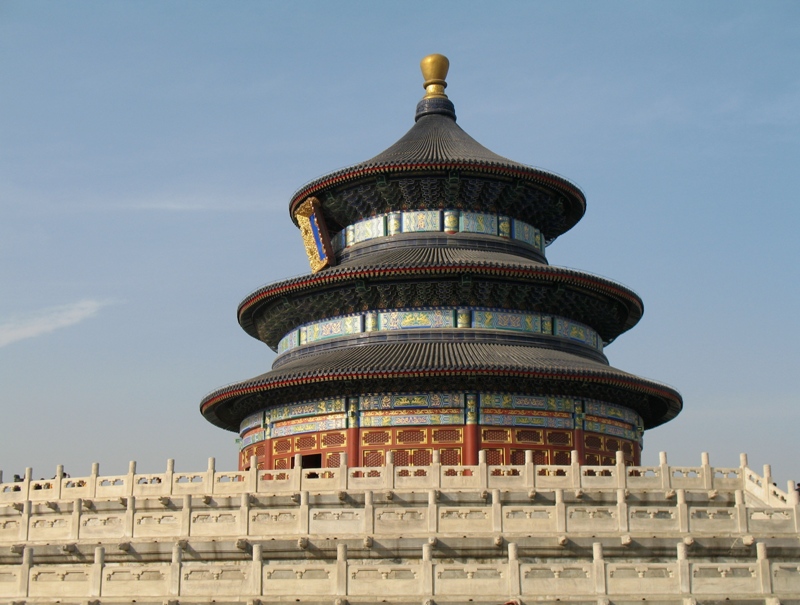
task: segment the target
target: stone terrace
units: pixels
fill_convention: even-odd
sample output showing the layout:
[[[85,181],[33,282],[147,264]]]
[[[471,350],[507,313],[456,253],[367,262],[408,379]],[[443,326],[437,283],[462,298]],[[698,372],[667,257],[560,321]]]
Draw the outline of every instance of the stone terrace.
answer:
[[[30,468],[22,482],[0,483],[0,603],[231,603],[235,602],[366,603],[555,603],[643,603],[800,603],[800,504],[790,482],[786,493],[773,485],[768,465],[760,475],[748,468],[744,454],[738,467],[711,467],[705,454],[699,467],[668,466],[665,454],[654,467],[610,466],[534,466],[529,452],[526,465],[488,467],[483,456],[478,466],[441,466],[436,458],[429,467],[377,467],[216,472],[212,458],[206,471],[179,474],[170,460],[163,474],[137,474],[134,462],[126,475],[100,476],[97,464],[88,477],[32,481]]]

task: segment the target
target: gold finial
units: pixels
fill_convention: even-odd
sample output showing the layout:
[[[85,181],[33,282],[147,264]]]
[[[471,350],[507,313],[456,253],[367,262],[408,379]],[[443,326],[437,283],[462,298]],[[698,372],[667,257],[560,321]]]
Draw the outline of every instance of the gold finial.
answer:
[[[440,98],[448,98],[444,91],[447,85],[445,79],[447,75],[449,67],[449,60],[444,55],[438,54],[431,54],[421,60],[420,65],[425,81],[423,85],[426,90],[425,98],[439,97]]]

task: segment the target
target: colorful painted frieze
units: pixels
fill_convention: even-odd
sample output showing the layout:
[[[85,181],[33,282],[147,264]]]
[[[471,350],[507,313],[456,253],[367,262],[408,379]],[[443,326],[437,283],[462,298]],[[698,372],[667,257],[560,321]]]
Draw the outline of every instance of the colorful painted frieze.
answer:
[[[585,431],[594,432],[622,438],[633,441],[637,441],[638,437],[636,431],[635,431],[604,422],[588,421],[589,420],[583,422],[583,427]]]
[[[347,424],[346,413],[340,414],[333,414],[314,420],[296,419],[277,422],[273,425],[272,432],[273,438],[289,436],[304,433],[326,431],[330,430],[345,429]]]
[[[510,239],[511,235],[511,220],[509,217],[500,215],[497,219],[498,223],[498,234],[501,238]]]
[[[359,408],[364,411],[424,408],[464,408],[464,395],[460,393],[426,393],[424,394],[399,394],[367,395],[359,397]]]
[[[539,230],[532,226],[524,222],[514,219],[513,222],[513,238],[520,241],[524,242],[540,251],[543,251],[543,239]]]
[[[270,418],[272,422],[280,421],[288,419],[344,412],[346,409],[346,399],[342,397],[323,400],[310,401],[272,408],[270,411]]]
[[[570,398],[550,396],[536,396],[489,393],[480,393],[480,404],[481,408],[511,409],[522,409],[572,413],[575,409],[576,405],[580,400]]]
[[[561,318],[555,318],[555,335],[571,340],[579,342],[595,348],[597,347],[597,336],[595,332],[583,324]]]
[[[255,443],[263,441],[267,439],[267,435],[265,431],[258,431],[239,440],[239,447],[240,451],[245,448]]]
[[[378,318],[379,330],[399,330],[419,328],[451,328],[455,327],[455,313],[453,309],[434,309],[432,310],[396,311],[378,313]]]
[[[441,231],[441,211],[415,211],[402,213],[402,231],[405,233],[418,232],[436,232]]]
[[[402,232],[402,216],[400,212],[393,212],[388,214],[386,219],[387,225],[387,234],[391,236]]]
[[[240,434],[243,434],[251,429],[263,427],[264,423],[264,411],[260,411],[247,417],[241,422],[240,427]]]
[[[498,235],[497,216],[492,214],[469,212],[461,212],[460,221],[460,231],[468,233],[479,233],[489,235]]]
[[[306,326],[300,329],[305,331],[305,342],[310,343],[336,337],[362,332],[362,324],[361,315],[359,314],[326,320]]]
[[[278,353],[280,354],[290,350],[300,345],[300,330],[293,330],[285,336],[279,341],[278,348]]]
[[[590,415],[619,420],[633,426],[638,426],[642,422],[640,416],[632,410],[621,406],[612,405],[607,403],[591,400],[584,400],[584,412],[588,415]]]
[[[536,314],[517,313],[500,311],[482,310],[477,310],[472,312],[472,327],[475,328],[509,330],[522,332],[537,333],[541,332],[540,316]]]
[[[550,414],[546,415],[530,411],[514,410],[505,410],[501,411],[497,410],[487,411],[481,410],[479,423],[483,425],[500,426],[517,426],[547,428],[570,429],[574,429],[574,419],[572,414]]]
[[[353,243],[358,243],[379,237],[384,237],[386,234],[386,219],[385,215],[381,215],[365,220],[360,221],[354,225]]]
[[[443,214],[443,230],[445,233],[452,234],[459,231],[460,223],[460,211],[456,210],[445,210]]]
[[[382,411],[362,411],[360,415],[360,426],[366,428],[404,426],[416,426],[457,425],[464,424],[464,412],[460,409],[451,409],[445,408],[434,413],[415,411],[392,410]]]

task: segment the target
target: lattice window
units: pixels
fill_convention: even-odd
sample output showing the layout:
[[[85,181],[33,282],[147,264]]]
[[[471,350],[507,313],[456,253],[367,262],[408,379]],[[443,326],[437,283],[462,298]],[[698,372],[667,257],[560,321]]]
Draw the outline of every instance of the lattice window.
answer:
[[[413,465],[418,466],[429,466],[432,462],[432,450],[415,450],[412,457]]]
[[[460,448],[454,448],[450,449],[440,449],[440,461],[442,465],[449,465],[447,466],[460,465],[461,463],[461,452]]]
[[[504,451],[501,449],[485,449],[486,455],[486,461],[488,465],[500,465],[504,464]]]
[[[559,445],[566,446],[571,445],[572,441],[572,434],[568,432],[558,431],[548,431],[547,436],[547,440],[548,444],[553,445]]]
[[[617,463],[616,462],[615,458],[604,456],[601,461],[601,465],[608,466],[613,466]]]
[[[406,450],[393,450],[394,454],[394,464],[397,466],[409,466],[411,457],[410,451]]]
[[[325,467],[330,468],[338,468],[341,464],[341,457],[340,453],[327,454],[326,463]]]
[[[620,444],[619,440],[611,438],[606,438],[606,451],[614,452],[620,449]]]
[[[537,430],[527,429],[516,430],[516,438],[517,442],[522,443],[542,443],[543,439],[542,432]]]
[[[484,429],[482,432],[482,437],[483,441],[498,442],[510,442],[510,431],[503,429]]]
[[[255,455],[260,457],[264,455],[265,453],[265,447],[262,445],[260,445],[255,448]]]
[[[396,440],[398,443],[411,444],[425,443],[426,439],[426,432],[418,429],[410,429],[406,430],[399,430],[396,435]]]
[[[515,465],[521,465],[525,463],[525,450],[514,449],[510,451],[510,464]]]
[[[315,448],[317,444],[317,440],[315,435],[304,435],[306,436],[297,437],[295,441],[295,448],[298,450],[304,450],[311,449]]]
[[[461,430],[457,429],[437,429],[432,432],[433,441],[437,443],[446,442],[460,442],[462,438]]]
[[[622,449],[625,454],[631,456],[633,455],[633,445],[629,442],[625,441],[622,445]]]
[[[273,448],[275,453],[285,453],[291,451],[291,441],[288,439],[282,439],[274,442]]]
[[[363,454],[363,466],[371,467],[372,466],[382,466],[384,463],[384,453],[381,451],[364,451]]]
[[[322,436],[321,442],[324,447],[334,447],[341,446],[345,445],[346,441],[346,435],[341,432],[335,432],[333,433],[328,433]]]
[[[598,455],[594,454],[586,454],[585,457],[585,464],[592,466],[596,466],[600,465],[600,458]]]
[[[549,464],[549,452],[546,450],[533,450],[533,460],[534,464],[539,465],[545,465]]]
[[[594,435],[586,435],[584,439],[585,446],[592,449],[601,450],[603,449],[603,442],[601,437]]]
[[[282,458],[280,459],[275,459],[274,462],[274,469],[288,469],[289,467],[288,459]]]
[[[566,451],[554,451],[553,454],[553,464],[558,465],[566,465],[571,463],[571,453]]]
[[[388,444],[391,440],[391,434],[387,431],[365,431],[362,435],[362,441],[364,445],[381,445]]]

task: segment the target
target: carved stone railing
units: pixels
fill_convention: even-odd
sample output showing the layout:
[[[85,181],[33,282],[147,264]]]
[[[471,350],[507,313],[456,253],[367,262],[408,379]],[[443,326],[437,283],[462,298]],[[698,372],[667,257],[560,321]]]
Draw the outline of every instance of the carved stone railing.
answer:
[[[532,452],[526,452],[525,464],[518,465],[488,466],[482,451],[478,466],[444,466],[439,463],[438,452],[434,452],[433,463],[429,466],[402,467],[393,465],[391,452],[387,456],[387,465],[379,467],[347,467],[346,455],[341,455],[342,467],[321,469],[301,469],[299,455],[293,470],[255,470],[255,459],[248,471],[216,471],[213,457],[205,471],[187,473],[174,471],[174,461],[169,459],[165,473],[137,474],[135,462],[131,462],[127,475],[99,476],[99,464],[94,464],[90,476],[74,478],[63,476],[63,467],[59,466],[54,479],[33,480],[31,469],[27,469],[22,482],[3,483],[0,473],[0,504],[63,500],[152,496],[271,494],[289,494],[305,490],[315,492],[440,489],[462,489],[543,490],[566,489],[603,490],[685,490],[730,491],[741,490],[766,507],[775,508],[792,508],[798,505],[798,495],[791,480],[786,493],[773,485],[769,465],[765,465],[762,476],[747,467],[747,457],[742,454],[739,467],[711,467],[706,453],[699,467],[668,466],[666,454],[661,453],[659,466],[625,466],[619,452],[614,466],[560,465],[533,465]],[[577,452],[573,452],[572,459],[577,460]]]
[[[581,597],[604,602],[659,600],[692,596],[715,602],[736,594],[737,602],[777,603],[800,594],[800,565],[768,559],[766,545],[758,542],[755,557],[724,562],[699,560],[688,557],[686,544],[678,543],[673,558],[634,562],[605,557],[602,543],[594,543],[589,556],[550,562],[520,559],[516,543],[510,543],[492,560],[472,562],[436,559],[431,545],[423,544],[418,555],[401,559],[348,559],[348,545],[339,543],[333,558],[301,561],[269,561],[261,544],[254,544],[249,557],[237,560],[186,560],[180,545],[176,543],[164,562],[107,563],[105,547],[97,547],[83,564],[73,561],[57,565],[36,562],[31,548],[25,548],[18,565],[0,565],[0,594],[3,598],[38,603],[61,599],[142,599],[159,597],[184,603],[208,602],[209,598],[258,602],[263,595],[270,603],[282,595],[301,602],[336,602],[352,596],[355,600],[380,598],[382,602],[408,602],[409,597],[420,602],[436,597],[465,598],[478,603],[499,603],[503,599],[555,597],[573,599]]]

